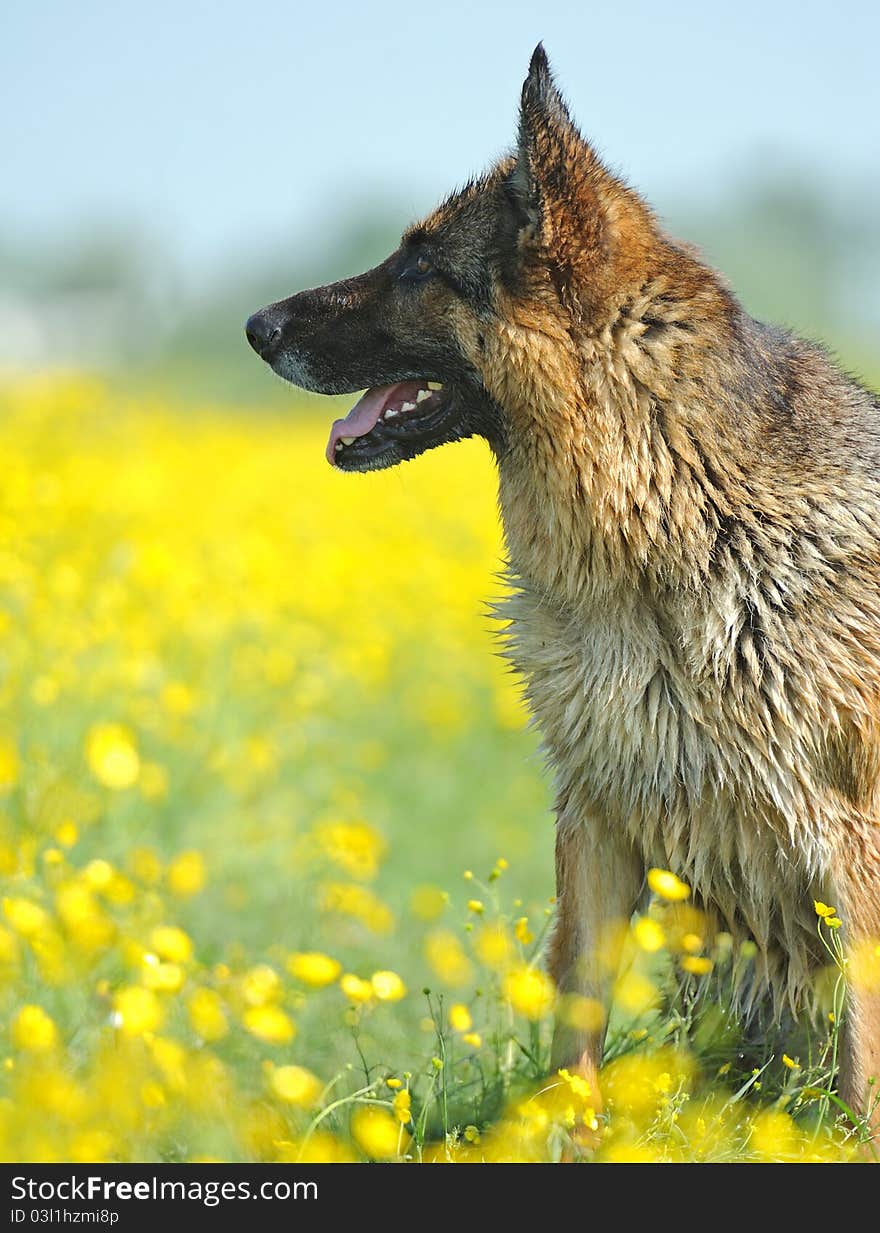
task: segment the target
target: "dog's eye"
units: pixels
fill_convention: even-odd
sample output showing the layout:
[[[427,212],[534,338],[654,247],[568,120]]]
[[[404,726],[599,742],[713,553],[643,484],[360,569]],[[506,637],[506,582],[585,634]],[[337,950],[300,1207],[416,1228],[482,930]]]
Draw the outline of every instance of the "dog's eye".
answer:
[[[405,281],[419,281],[426,278],[436,271],[434,265],[431,261],[425,254],[420,254],[411,265],[404,270],[401,276]]]

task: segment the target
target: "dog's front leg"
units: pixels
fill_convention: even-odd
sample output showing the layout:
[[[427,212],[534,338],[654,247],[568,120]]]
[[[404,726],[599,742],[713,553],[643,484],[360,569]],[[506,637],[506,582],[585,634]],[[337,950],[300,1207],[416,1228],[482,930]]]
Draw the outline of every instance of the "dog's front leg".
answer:
[[[608,830],[601,819],[559,813],[556,842],[557,914],[547,962],[560,994],[551,1058],[554,1070],[564,1066],[579,1073],[591,1084],[597,1110],[601,1105],[598,1081],[612,989],[628,924],[643,885],[645,867],[625,835]]]
[[[846,933],[849,956],[847,1001],[838,1084],[841,1097],[855,1112],[868,1117],[873,1147],[869,1158],[880,1161],[880,989],[877,978],[880,949],[880,829],[874,820],[854,817],[846,829],[847,848],[836,863],[833,893]]]

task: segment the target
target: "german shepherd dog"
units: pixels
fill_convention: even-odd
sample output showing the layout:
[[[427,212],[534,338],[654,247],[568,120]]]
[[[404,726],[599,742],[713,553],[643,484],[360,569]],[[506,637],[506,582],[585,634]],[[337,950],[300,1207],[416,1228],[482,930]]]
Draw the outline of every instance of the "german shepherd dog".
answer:
[[[849,955],[875,955],[880,935],[880,400],[841,372],[817,346],[751,319],[722,281],[690,248],[667,237],[642,199],[606,169],[572,121],[539,45],[523,85],[516,150],[405,233],[398,249],[373,271],[271,304],[249,319],[246,337],[283,379],[320,394],[366,391],[330,432],[326,459],[345,473],[391,467],[436,446],[478,434],[489,441],[497,466],[511,595],[501,606],[509,622],[505,652],[521,677],[556,779],[558,908],[548,965],[560,991],[608,1003],[614,976],[603,939],[635,910],[651,866],[673,869],[691,884],[695,904],[738,938],[753,937],[758,954],[740,994],[745,1011],[768,1005],[774,1017],[808,1010],[823,958],[813,901],[836,906]],[[839,1096],[862,1115],[871,1113],[871,1079],[880,1076],[880,982],[850,980],[839,1077]],[[596,1084],[605,1028],[557,1024],[553,1065],[575,1067]]]

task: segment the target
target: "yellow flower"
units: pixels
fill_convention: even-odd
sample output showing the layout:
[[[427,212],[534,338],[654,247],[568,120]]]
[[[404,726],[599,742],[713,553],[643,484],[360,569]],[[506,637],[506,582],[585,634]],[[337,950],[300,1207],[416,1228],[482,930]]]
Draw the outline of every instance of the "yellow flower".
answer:
[[[280,998],[282,991],[280,978],[273,968],[265,964],[259,964],[245,972],[241,979],[241,990],[244,1000],[251,1006],[258,1007],[263,1006]]]
[[[279,1067],[273,1067],[269,1073],[269,1083],[272,1090],[279,1098],[288,1103],[303,1107],[314,1105],[321,1093],[323,1086],[320,1080],[310,1071],[297,1065],[287,1065]]]
[[[436,919],[442,914],[448,901],[447,894],[435,886],[423,885],[414,889],[410,898],[410,908],[414,915],[423,920],[428,921]]]
[[[13,932],[4,928],[0,927],[0,964],[11,965],[16,963],[19,957],[20,951],[19,944]]]
[[[83,879],[90,889],[97,891],[104,891],[110,884],[114,875],[114,868],[108,861],[101,859],[96,859],[89,862],[83,871]]]
[[[673,1085],[672,1076],[667,1072],[661,1072],[653,1081],[654,1090],[662,1095],[666,1095],[671,1092]]]
[[[186,716],[192,713],[195,707],[195,700],[192,690],[183,682],[173,681],[167,683],[163,688],[161,694],[162,703],[171,714],[178,716]]]
[[[665,935],[661,925],[649,917],[640,917],[633,927],[633,935],[638,946],[647,953],[655,953],[661,950],[665,943]]]
[[[451,1028],[455,1031],[460,1033],[469,1031],[472,1026],[472,1019],[469,1009],[464,1004],[458,1003],[451,1006],[449,1010],[449,1021]]]
[[[797,1128],[788,1114],[778,1110],[767,1109],[756,1116],[752,1125],[752,1132],[749,1145],[759,1156],[771,1161],[777,1161],[792,1157],[795,1153],[797,1145]]]
[[[619,976],[614,984],[613,993],[614,1002],[633,1015],[642,1015],[656,1006],[660,1000],[660,992],[652,981],[640,972],[631,968]]]
[[[595,1130],[597,1123],[595,1109],[590,1101],[591,1091],[589,1083],[580,1076],[563,1069],[557,1073],[556,1080],[546,1084],[530,1098],[520,1103],[517,1110],[524,1123],[523,1129],[527,1135],[543,1137],[553,1126],[562,1126],[571,1130],[578,1126],[586,1126]]]
[[[23,853],[11,843],[0,840],[0,876],[6,877],[15,875],[19,868]],[[32,847],[31,843],[28,847]]]
[[[534,936],[528,926],[528,918],[525,915],[516,921],[515,928],[515,935],[518,941],[523,945],[528,945],[534,940]]]
[[[140,771],[140,760],[133,734],[126,726],[118,723],[100,723],[92,726],[86,737],[86,757],[92,773],[104,786],[117,790],[129,788],[137,781]]]
[[[840,917],[833,915],[825,918],[825,924],[832,929],[836,929],[842,927],[842,921]]]
[[[462,1035],[462,1041],[471,1047],[477,1049],[481,1047],[482,1039],[479,1033],[473,1032],[467,1032]]]
[[[814,900],[814,909],[817,916],[825,921],[830,917],[836,916],[836,909],[818,900]]]
[[[280,1007],[273,1005],[249,1006],[243,1014],[242,1021],[248,1032],[266,1042],[272,1044],[284,1044],[292,1041],[296,1033],[295,1025],[289,1017]]]
[[[162,1022],[163,1012],[155,993],[148,989],[135,986],[121,988],[113,998],[114,1013],[113,1022],[124,1035],[137,1036],[158,1030]]]
[[[327,882],[320,887],[319,904],[322,911],[357,920],[372,932],[382,934],[390,933],[394,925],[394,915],[385,903],[366,886],[336,882]]]
[[[0,795],[6,795],[14,788],[18,781],[20,769],[20,761],[17,746],[12,740],[6,737],[0,737]]]
[[[558,1013],[560,1021],[571,1027],[589,1032],[596,1032],[600,1030],[605,1020],[605,1011],[602,1005],[598,1000],[572,994],[566,994],[559,1000]]]
[[[304,1165],[315,1163],[354,1163],[356,1159],[349,1147],[341,1142],[328,1132],[323,1130],[316,1130],[302,1141],[275,1140],[273,1145],[276,1149],[276,1158],[279,1162]]]
[[[562,1068],[558,1071],[558,1075],[568,1085],[574,1095],[584,1100],[589,1099],[592,1095],[592,1089],[588,1081],[578,1074],[573,1074],[566,1068]]]
[[[325,855],[352,876],[360,880],[370,880],[375,877],[387,847],[383,838],[375,829],[363,822],[350,823],[334,822],[319,824],[314,833],[319,846]]]
[[[467,906],[468,910],[473,913],[481,916],[485,910],[484,905],[481,900],[472,899],[468,901]]]
[[[797,1070],[801,1068],[798,1061],[783,1053],[782,1058],[783,1064],[788,1068],[792,1070]]]
[[[482,963],[494,970],[499,971],[518,963],[519,954],[507,929],[502,923],[482,925],[475,939],[475,950]]]
[[[91,1129],[76,1133],[71,1142],[69,1158],[73,1163],[113,1163],[115,1154],[113,1136],[109,1132],[98,1129]]]
[[[107,901],[117,906],[125,905],[132,902],[136,894],[136,889],[130,880],[122,874],[114,870],[112,878],[102,892]]]
[[[406,995],[406,986],[400,977],[392,971],[376,971],[371,978],[371,984],[377,998],[382,1001],[399,1001]]]
[[[336,981],[341,971],[341,963],[325,954],[318,952],[298,952],[290,955],[286,962],[287,971],[303,983],[315,988],[321,988]]]
[[[46,1052],[54,1048],[58,1042],[58,1033],[55,1023],[43,1009],[36,1005],[25,1005],[19,1011],[12,1022],[12,1041],[20,1049],[37,1053]]]
[[[408,1090],[404,1089],[397,1092],[393,1101],[393,1107],[394,1113],[400,1123],[405,1125],[411,1121],[411,1095]]]
[[[73,847],[77,843],[78,837],[78,829],[74,823],[69,819],[62,822],[57,828],[55,832],[55,840],[61,847],[69,849]]]
[[[687,899],[690,895],[690,887],[670,871],[657,868],[653,868],[648,871],[647,878],[648,884],[652,892],[662,898],[675,902]]]
[[[228,1023],[221,997],[214,991],[204,987],[195,991],[188,1000],[187,1007],[191,1024],[197,1035],[207,1042],[214,1042],[224,1037],[228,1031]]]
[[[392,1077],[386,1079],[386,1085],[393,1090],[399,1090],[402,1086],[402,1080]]]
[[[182,1091],[187,1085],[186,1051],[178,1042],[165,1038],[154,1036],[149,1041],[149,1047],[151,1055],[162,1073],[165,1081],[171,1088],[178,1092]]]
[[[400,1122],[383,1108],[364,1106],[357,1108],[351,1117],[351,1135],[358,1147],[368,1156],[374,1159],[386,1159],[397,1155],[400,1141]]]
[[[42,907],[25,898],[4,898],[3,903],[4,914],[9,923],[16,932],[25,937],[31,937],[46,929],[49,924],[49,917]]]
[[[371,982],[360,978],[354,974],[346,973],[341,978],[340,985],[343,992],[351,1001],[357,1004],[363,1004],[372,1000],[375,991]]]
[[[711,972],[714,965],[710,958],[688,955],[681,960],[681,968],[688,973],[695,975],[705,975]]]
[[[549,976],[536,968],[521,966],[510,971],[505,977],[503,983],[504,995],[516,1011],[533,1020],[538,1020],[552,1011],[555,1001],[555,987]]]
[[[451,930],[437,929],[428,934],[425,944],[426,956],[431,967],[443,984],[456,988],[468,984],[473,975],[473,966],[466,954],[457,936]]]
[[[182,987],[185,981],[185,973],[181,965],[161,962],[155,954],[148,952],[144,957],[141,976],[142,983],[146,988],[161,992],[178,992]]]
[[[179,854],[170,864],[168,868],[168,881],[169,887],[173,894],[181,898],[189,898],[199,893],[205,885],[206,875],[204,860],[200,852],[191,850]]]
[[[150,944],[152,948],[161,958],[176,963],[187,963],[192,959],[193,951],[193,945],[191,939],[182,929],[172,926],[159,926],[152,930],[150,937]]]
[[[687,1093],[694,1079],[696,1068],[693,1057],[688,1053],[667,1047],[653,1051],[636,1050],[617,1057],[603,1067],[601,1079],[602,1096],[616,1108],[625,1110],[627,1118],[641,1125],[648,1125],[656,1115],[670,1091]]]

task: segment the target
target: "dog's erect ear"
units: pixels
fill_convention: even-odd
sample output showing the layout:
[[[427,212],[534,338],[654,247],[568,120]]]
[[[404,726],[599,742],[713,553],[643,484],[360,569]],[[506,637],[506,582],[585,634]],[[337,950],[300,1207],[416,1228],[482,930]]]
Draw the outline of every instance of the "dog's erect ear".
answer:
[[[553,286],[576,298],[582,310],[598,307],[615,296],[621,278],[644,268],[659,239],[651,213],[638,196],[606,168],[588,142],[580,135],[554,82],[544,48],[539,44],[534,53],[522,91],[517,151],[505,166],[502,184],[505,200],[499,239],[510,259],[506,267],[512,284],[525,273],[544,272],[546,266],[554,267]]]
[[[555,84],[543,45],[539,43],[532,56],[528,74],[522,89],[517,150],[514,164],[506,183],[506,190],[521,228],[531,231],[534,238],[540,238],[546,222],[546,207],[552,198],[561,204],[567,197],[573,203],[598,165],[596,156],[578,131]]]

